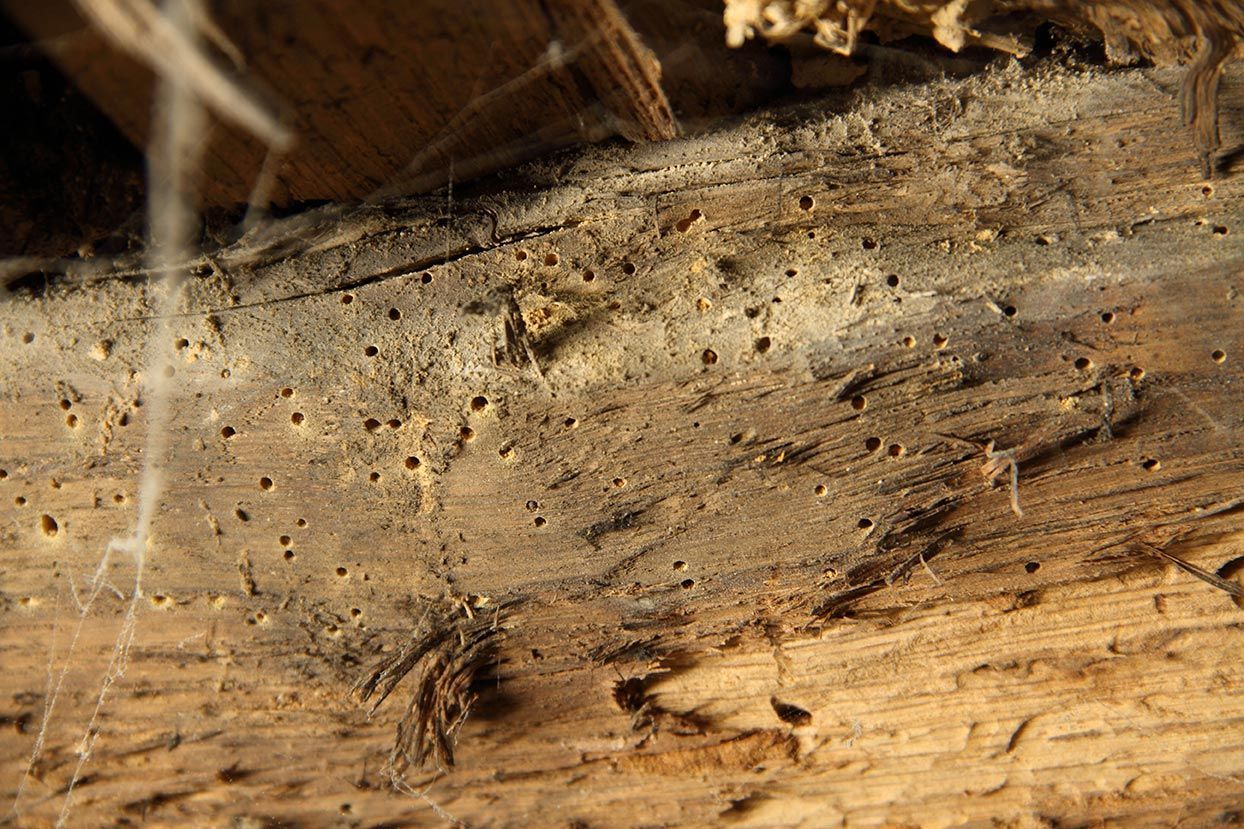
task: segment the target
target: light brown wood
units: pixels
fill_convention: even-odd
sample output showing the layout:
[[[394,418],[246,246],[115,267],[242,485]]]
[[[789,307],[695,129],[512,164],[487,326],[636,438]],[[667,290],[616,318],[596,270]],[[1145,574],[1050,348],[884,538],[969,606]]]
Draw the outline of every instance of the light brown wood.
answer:
[[[168,478],[139,583],[133,556],[113,555],[88,613],[81,613],[108,538],[128,532],[145,438],[144,340],[156,300],[124,262],[111,277],[3,304],[0,517],[4,548],[0,765],[17,826],[114,824],[600,826],[667,825],[1050,825],[1085,822],[1204,825],[1238,818],[1244,768],[1240,608],[1234,603],[1244,510],[1240,181],[1205,182],[1177,120],[1177,72],[1078,73],[1038,65],[1039,84],[1014,65],[961,81],[826,101],[697,138],[625,150],[608,147],[514,173],[522,188],[494,190],[439,200],[289,219],[203,261],[179,316]],[[387,774],[396,728],[417,686],[474,634],[488,640],[468,672],[476,699],[447,759]],[[440,636],[372,716],[354,689],[382,665],[427,644],[429,619]],[[1241,110],[1238,73],[1225,83],[1226,113]],[[1241,141],[1235,116],[1223,120],[1229,146]],[[1018,462],[1017,515],[1006,459]]]

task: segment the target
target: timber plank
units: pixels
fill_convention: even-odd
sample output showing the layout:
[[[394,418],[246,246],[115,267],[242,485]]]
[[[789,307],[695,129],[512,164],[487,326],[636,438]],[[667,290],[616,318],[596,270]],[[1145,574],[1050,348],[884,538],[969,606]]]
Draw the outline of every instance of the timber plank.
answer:
[[[4,777],[22,825],[50,825],[65,806],[76,821],[439,824],[447,814],[470,825],[836,825],[1037,825],[1094,820],[1142,825],[1227,820],[1241,799],[1240,607],[1162,554],[1214,573],[1240,555],[1244,412],[1239,181],[1202,182],[1159,71],[1077,74],[1049,66],[1023,109],[1014,68],[945,84],[930,103],[901,86],[868,101],[834,98],[842,114],[804,108],[670,145],[596,149],[515,172],[526,191],[457,192],[452,223],[437,198],[287,219],[213,255],[183,301],[166,486],[139,584],[132,556],[114,555],[80,629],[80,611],[108,538],[127,533],[144,446],[143,342],[156,302],[120,261],[112,275],[3,305],[0,515],[4,560]],[[384,768],[414,675],[371,716],[350,688],[413,639],[428,609],[496,632],[450,767],[409,768],[398,792]],[[129,617],[135,634],[90,735],[85,730]],[[1002,460],[986,476],[988,441],[1018,461],[1018,515]],[[24,777],[47,702],[67,667],[42,746]],[[90,751],[70,802],[65,796],[87,734]],[[1227,113],[1240,110],[1238,77],[1223,85]]]

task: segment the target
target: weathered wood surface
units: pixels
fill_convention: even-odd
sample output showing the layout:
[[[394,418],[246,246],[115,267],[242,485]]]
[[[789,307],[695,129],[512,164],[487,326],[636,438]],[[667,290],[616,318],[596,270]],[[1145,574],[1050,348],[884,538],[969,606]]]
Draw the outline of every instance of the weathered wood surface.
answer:
[[[1239,819],[1244,780],[1241,610],[1228,595],[1171,563],[1174,556],[1233,584],[1244,531],[1244,409],[1239,176],[1205,183],[1177,118],[1177,73],[1136,71],[1079,75],[1044,66],[912,89],[811,109],[682,142],[570,156],[514,173],[511,191],[456,192],[452,206],[424,200],[283,226],[212,256],[193,283],[180,323],[168,479],[140,582],[132,556],[99,560],[109,538],[129,531],[144,443],[143,342],[156,299],[132,272],[3,304],[0,515],[4,544],[0,764],[15,826],[129,824],[595,826],[738,824],[747,825],[1198,825]],[[485,631],[491,647],[450,768],[408,769],[397,793],[385,768],[414,675],[370,716],[351,688],[434,618],[450,619],[450,638]],[[1240,76],[1225,84],[1224,138],[1239,147]],[[1002,455],[987,461],[988,442],[1018,460],[1018,516]]]

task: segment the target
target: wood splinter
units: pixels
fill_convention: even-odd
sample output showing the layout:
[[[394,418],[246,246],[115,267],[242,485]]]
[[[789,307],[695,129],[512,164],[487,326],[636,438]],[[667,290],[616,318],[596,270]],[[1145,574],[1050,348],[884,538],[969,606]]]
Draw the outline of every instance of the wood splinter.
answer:
[[[982,467],[982,474],[992,483],[996,483],[998,477],[1004,469],[1009,468],[1010,482],[1010,503],[1012,511],[1019,517],[1023,517],[1023,512],[1019,504],[1018,485],[1018,461],[1016,457],[1016,449],[998,450],[994,449],[995,442],[991,438],[983,448],[987,461]]]

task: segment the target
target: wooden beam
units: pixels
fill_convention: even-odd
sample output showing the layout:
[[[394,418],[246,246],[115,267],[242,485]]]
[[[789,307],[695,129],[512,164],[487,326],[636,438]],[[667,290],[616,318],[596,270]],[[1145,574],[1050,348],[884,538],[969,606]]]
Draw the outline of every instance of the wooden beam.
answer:
[[[212,4],[213,21],[226,48],[220,59],[224,70],[261,95],[291,127],[297,143],[289,153],[269,155],[269,147],[225,119],[215,118],[201,188],[207,206],[246,205],[267,162],[274,177],[271,199],[278,204],[325,200],[354,201],[385,192],[431,189],[452,178],[471,178],[570,144],[621,134],[633,139],[673,138],[678,128],[660,85],[660,66],[610,0],[558,0],[554,2],[385,2],[360,5],[333,1],[263,3],[233,0]],[[50,51],[54,60],[138,147],[146,147],[152,120],[150,71],[136,58],[123,52],[82,20],[68,0],[45,3],[5,2],[2,8]]]
[[[145,444],[144,349],[156,300],[126,262],[88,286],[71,282],[3,304],[0,517],[4,556],[0,761],[19,820],[42,826],[67,810],[74,821],[323,823],[330,814],[365,825],[451,821],[495,825],[910,824],[1203,823],[1230,818],[1244,793],[1239,608],[1229,591],[1238,581],[1244,490],[1240,181],[1201,181],[1194,152],[1175,124],[1177,74],[1149,69],[1085,74],[1039,64],[1040,85],[1013,66],[939,85],[832,99],[704,136],[628,150],[600,149],[514,172],[518,184],[454,198],[404,202],[384,210],[329,209],[280,222],[203,261],[178,320],[168,479],[140,580],[132,555],[100,559],[109,538],[129,531]],[[393,679],[393,694],[371,714],[355,688]],[[1228,114],[1242,107],[1238,74],[1223,84]]]

